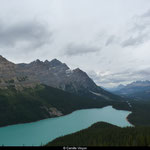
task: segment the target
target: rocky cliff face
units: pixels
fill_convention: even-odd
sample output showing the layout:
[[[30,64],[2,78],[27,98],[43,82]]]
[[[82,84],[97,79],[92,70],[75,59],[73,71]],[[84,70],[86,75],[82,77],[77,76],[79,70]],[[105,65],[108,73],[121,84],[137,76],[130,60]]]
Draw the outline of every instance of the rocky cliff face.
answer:
[[[0,88],[5,89],[13,87],[17,89],[22,89],[24,87],[30,87],[34,86],[39,83],[38,82],[34,80],[30,79],[30,76],[26,76],[26,74],[21,71],[16,64],[13,63],[4,58],[5,57],[0,56]]]
[[[1,56],[0,59],[0,72],[1,80],[0,87],[2,88],[15,87],[16,89],[20,89],[24,87],[33,87],[38,84],[43,84],[56,88],[72,93],[82,96],[85,96],[96,99],[98,98],[104,99],[108,101],[114,99],[113,95],[108,92],[107,92],[100,87],[96,85],[92,79],[83,71],[78,68],[73,70],[72,70],[64,63],[63,63],[56,59],[54,59],[51,61],[46,60],[44,62],[37,59],[37,60],[32,62],[28,64],[23,63],[19,64],[15,64],[10,62]],[[117,100],[118,96],[114,98]]]
[[[5,57],[0,56],[0,78],[3,79],[8,79],[13,77],[16,76],[16,65],[14,63],[10,62],[4,58]]]
[[[74,93],[78,93],[80,91],[90,91],[98,92],[99,87],[93,82],[91,78],[89,78],[87,74],[78,68],[73,70],[70,69],[65,63],[61,63],[59,60],[55,59],[51,61],[49,61],[47,60],[43,62],[39,60],[34,61],[29,64],[18,64],[18,68],[28,76],[31,76],[37,79],[42,83],[50,86]]]
[[[60,88],[60,84],[65,80],[66,76],[65,72],[66,72],[67,69],[69,69],[66,64],[64,64],[55,59],[50,62],[47,60],[44,62],[43,62],[39,60],[34,61],[29,64],[19,64],[17,65],[20,70],[26,74],[26,75],[38,80],[40,83],[48,85],[56,88]]]
[[[92,79],[83,71],[78,68],[73,70],[72,70],[64,63],[63,63],[56,59],[51,60],[53,61],[49,61],[47,60],[43,62],[39,60],[34,61],[28,64],[17,64],[18,68],[28,76],[39,81],[40,83],[53,87],[72,93],[76,94],[80,96],[86,96],[90,98],[97,99],[104,99],[108,101],[117,100],[121,100],[120,98],[106,91],[100,87],[96,85]]]

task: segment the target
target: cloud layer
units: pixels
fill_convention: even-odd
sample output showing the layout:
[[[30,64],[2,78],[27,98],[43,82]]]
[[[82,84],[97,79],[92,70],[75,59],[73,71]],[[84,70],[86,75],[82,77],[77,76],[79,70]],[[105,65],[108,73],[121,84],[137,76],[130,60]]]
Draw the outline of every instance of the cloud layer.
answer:
[[[103,86],[112,86],[122,83],[132,82],[132,80],[149,79],[149,71],[147,71],[150,67],[150,58],[149,60],[150,53],[149,49],[150,45],[150,0],[105,0],[63,0],[63,2],[58,0],[12,0],[14,1],[6,0],[0,6],[0,54],[12,61],[16,63],[33,61],[34,59],[49,60],[56,58],[69,65],[69,67],[74,69],[78,67],[87,72],[92,71],[92,78],[99,84]]]
[[[149,78],[150,72],[150,68],[145,68],[147,69],[143,69],[135,71],[130,70],[126,70],[122,72],[110,73],[107,74],[103,73],[98,73],[91,71],[89,73],[90,77],[94,79],[94,80],[98,85],[107,87],[110,88],[108,87],[113,87],[120,84],[120,83],[125,84],[132,83],[130,82],[141,80],[150,80],[150,76]]]
[[[69,56],[84,55],[85,54],[99,52],[100,50],[100,48],[88,45],[82,44],[78,44],[70,43],[70,45],[69,43],[65,49],[65,55]]]
[[[128,35],[127,39],[122,42],[122,46],[124,47],[131,46],[136,46],[142,44],[147,41],[150,40],[150,10],[149,10],[143,14],[139,16],[135,16],[133,19],[132,26],[129,30],[130,31],[126,34]]]
[[[37,48],[39,48],[50,42],[52,36],[52,32],[49,31],[46,25],[40,23],[36,21],[18,22],[14,24],[8,25],[10,24],[3,23],[5,22],[0,21],[0,47],[2,47],[6,49],[9,48],[14,49],[18,47],[19,47],[22,49],[26,48],[26,49],[30,48],[30,50],[34,50]]]

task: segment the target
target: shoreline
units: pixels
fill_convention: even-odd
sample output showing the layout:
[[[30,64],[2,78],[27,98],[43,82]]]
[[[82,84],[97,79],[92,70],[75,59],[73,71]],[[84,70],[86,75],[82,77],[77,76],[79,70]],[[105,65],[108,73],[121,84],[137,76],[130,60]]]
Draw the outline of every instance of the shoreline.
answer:
[[[58,117],[63,117],[72,113],[76,111],[87,109],[101,109],[109,106],[113,106],[112,105],[109,105],[100,107],[92,108],[88,108],[78,109],[66,114],[64,114],[60,116],[55,116],[46,118],[40,119],[33,121],[22,122],[14,124],[10,124],[2,126],[0,126],[0,128],[12,126],[24,124],[31,123],[33,123],[45,120],[49,119],[60,118]]]
[[[126,121],[134,127],[136,126],[132,124],[128,119],[129,115],[133,114],[132,113],[132,112],[126,117]]]
[[[45,120],[49,119],[60,118],[58,117],[63,117],[72,113],[76,111],[87,109],[101,109],[106,107],[110,107],[110,106],[114,109],[118,110],[118,111],[122,110],[123,111],[127,111],[129,110],[125,110],[114,108],[113,105],[107,105],[105,106],[92,108],[88,108],[78,109],[66,114],[64,114],[60,116],[56,116],[45,118],[32,121],[22,122],[14,124],[10,124],[2,126],[0,126],[0,128],[2,128],[12,126],[26,124],[30,123],[28,124],[33,123],[34,123]],[[132,111],[126,118],[126,119],[130,124],[134,126],[133,124],[129,122],[127,117],[132,113]]]

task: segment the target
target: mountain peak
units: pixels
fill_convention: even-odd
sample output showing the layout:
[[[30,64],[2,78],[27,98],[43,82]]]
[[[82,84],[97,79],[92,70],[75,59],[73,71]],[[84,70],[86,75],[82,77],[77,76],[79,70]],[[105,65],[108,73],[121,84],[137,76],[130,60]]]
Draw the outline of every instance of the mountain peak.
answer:
[[[49,62],[51,66],[57,66],[62,65],[62,62],[58,61],[60,60],[54,59]]]
[[[45,64],[49,64],[50,62],[47,60],[44,61]]]
[[[1,54],[0,57],[0,62],[3,61],[7,61],[7,59],[5,59]]]
[[[30,64],[35,65],[39,65],[44,63],[38,59],[36,59],[36,60],[30,63]]]
[[[77,68],[73,70],[75,73],[82,74],[87,76],[87,74],[79,68]]]
[[[34,62],[38,63],[42,62],[38,59]]]
[[[9,61],[1,55],[0,56],[0,62],[1,66],[3,64],[8,64],[11,65],[9,64],[13,65],[15,64]]]
[[[79,72],[84,72],[79,68],[77,68],[75,69],[73,70]]]

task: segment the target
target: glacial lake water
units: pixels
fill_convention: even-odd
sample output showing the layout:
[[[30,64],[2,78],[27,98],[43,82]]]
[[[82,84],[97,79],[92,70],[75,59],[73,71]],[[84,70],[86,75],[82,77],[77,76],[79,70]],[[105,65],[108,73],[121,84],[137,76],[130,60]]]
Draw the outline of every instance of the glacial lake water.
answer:
[[[113,109],[112,106],[108,106],[103,108],[97,109],[89,109],[79,110],[65,116],[47,119],[31,123],[29,123],[14,125],[9,126],[0,128],[0,145],[9,146],[39,146],[47,143],[58,137],[72,133],[73,133],[86,128],[97,122],[101,121],[110,123],[121,127],[132,126],[126,119],[126,117],[132,112]]]

